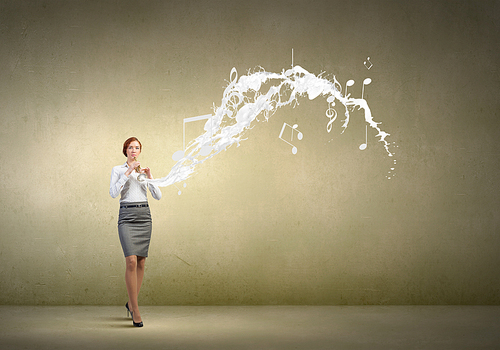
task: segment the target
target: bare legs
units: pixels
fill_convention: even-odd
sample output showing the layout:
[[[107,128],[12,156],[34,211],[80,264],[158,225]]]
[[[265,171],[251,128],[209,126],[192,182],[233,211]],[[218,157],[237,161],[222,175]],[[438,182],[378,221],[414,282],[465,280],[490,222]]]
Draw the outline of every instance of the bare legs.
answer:
[[[134,322],[138,323],[142,321],[138,305],[138,297],[142,283],[144,274],[145,262],[146,258],[134,255],[126,256],[126,269],[125,278],[127,290],[129,298],[129,307],[133,314],[133,318]]]

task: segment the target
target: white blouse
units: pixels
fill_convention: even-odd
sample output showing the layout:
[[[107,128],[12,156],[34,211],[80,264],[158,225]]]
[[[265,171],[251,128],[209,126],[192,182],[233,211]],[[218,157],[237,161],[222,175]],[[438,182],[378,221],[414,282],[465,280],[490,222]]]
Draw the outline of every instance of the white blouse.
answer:
[[[110,190],[109,192],[112,198],[116,198],[121,193],[120,203],[127,202],[147,202],[147,189],[149,188],[151,194],[154,199],[160,200],[162,195],[160,190],[157,185],[145,181],[140,183],[137,179],[139,174],[134,170],[128,177],[124,174],[129,168],[127,163],[113,167],[111,175],[110,186]]]

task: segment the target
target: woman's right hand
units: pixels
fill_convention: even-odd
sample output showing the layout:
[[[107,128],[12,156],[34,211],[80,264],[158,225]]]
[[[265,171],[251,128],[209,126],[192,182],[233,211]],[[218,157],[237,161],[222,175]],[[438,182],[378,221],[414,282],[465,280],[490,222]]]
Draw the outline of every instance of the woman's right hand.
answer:
[[[135,169],[136,168],[141,165],[139,161],[135,161],[131,164],[130,164],[128,169],[125,173],[126,176],[128,177]]]

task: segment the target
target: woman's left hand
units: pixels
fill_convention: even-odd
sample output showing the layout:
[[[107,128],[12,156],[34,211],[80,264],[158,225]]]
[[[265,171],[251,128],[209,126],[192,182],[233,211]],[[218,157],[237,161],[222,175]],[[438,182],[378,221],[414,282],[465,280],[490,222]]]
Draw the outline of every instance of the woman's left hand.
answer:
[[[148,179],[153,179],[150,168],[148,167],[144,168],[142,168],[141,171],[143,173],[145,173]]]

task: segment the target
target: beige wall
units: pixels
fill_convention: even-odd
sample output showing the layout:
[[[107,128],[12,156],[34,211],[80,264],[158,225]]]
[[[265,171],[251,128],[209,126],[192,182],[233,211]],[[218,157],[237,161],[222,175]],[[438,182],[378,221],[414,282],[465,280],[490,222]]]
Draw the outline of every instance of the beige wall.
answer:
[[[239,147],[232,147],[201,166],[179,196],[175,187],[165,187],[161,201],[150,200],[153,217],[153,235],[140,304],[498,304],[500,300],[499,103],[499,1],[0,1],[0,121],[1,149],[0,304],[122,304],[127,300],[124,279],[124,261],[117,233],[118,200],[108,196],[110,169],[124,161],[120,145],[128,136],[137,136],[143,144],[142,164],[151,167],[156,177],[166,176],[174,163],[170,156],[182,147],[182,119],[210,113],[214,104],[219,106],[232,66],[241,74],[258,66],[276,72],[290,67],[292,47],[295,62],[314,74],[334,74],[342,84],[354,78],[353,95],[360,95],[362,79],[373,78],[365,93],[374,116],[397,144],[397,177],[386,180],[392,161],[370,133],[367,151],[358,150],[366,135],[361,113],[353,113],[352,122],[343,135],[338,121],[330,134],[326,132],[325,99],[302,99],[296,108],[283,108],[266,123],[258,123]],[[297,123],[304,134],[296,155],[278,136],[284,122]],[[187,127],[187,137],[197,136],[200,124]],[[362,63],[369,55],[374,66],[368,71]]]

